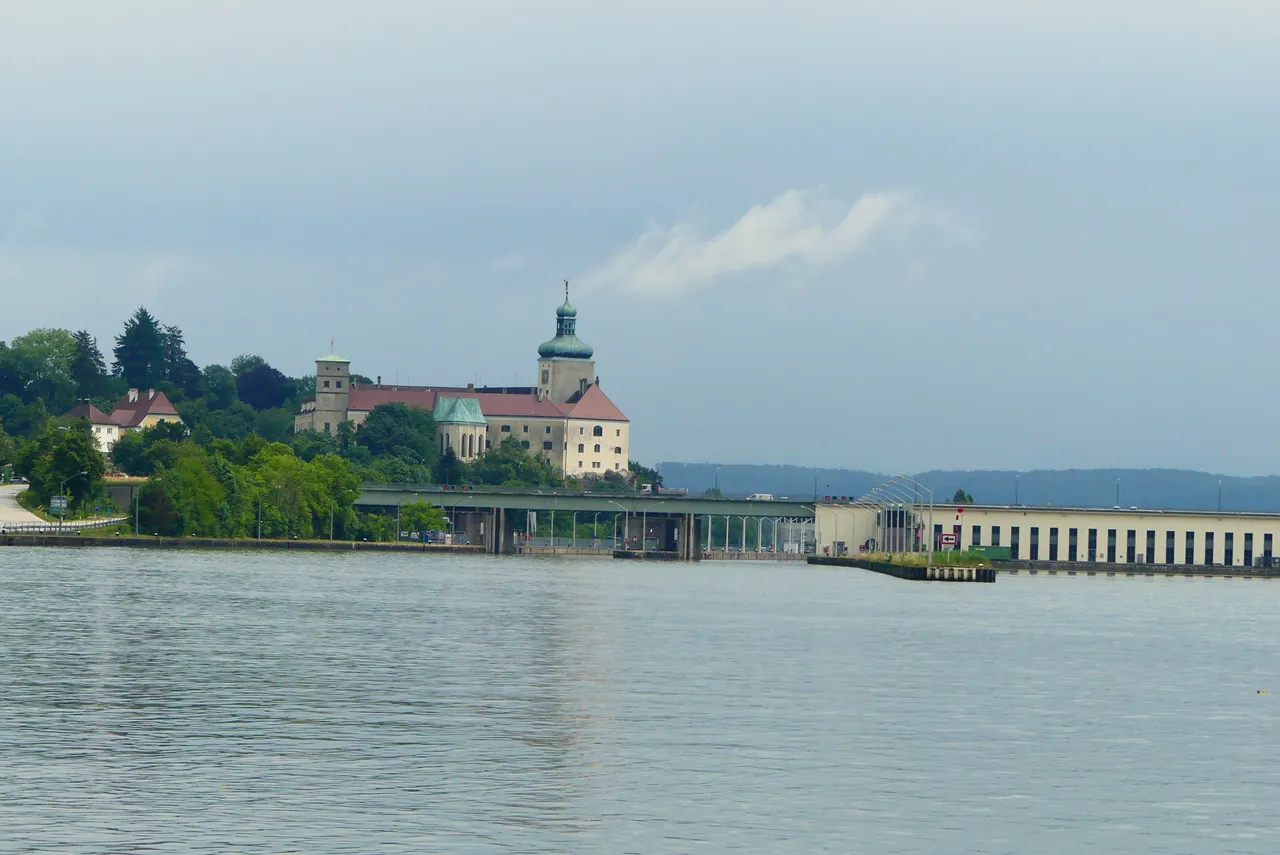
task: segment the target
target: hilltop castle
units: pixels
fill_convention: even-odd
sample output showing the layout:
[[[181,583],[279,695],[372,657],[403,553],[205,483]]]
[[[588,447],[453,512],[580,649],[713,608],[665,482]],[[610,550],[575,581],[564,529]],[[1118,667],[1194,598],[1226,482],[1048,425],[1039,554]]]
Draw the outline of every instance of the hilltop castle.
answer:
[[[339,424],[347,420],[359,426],[376,405],[398,402],[432,411],[436,420],[441,453],[450,448],[466,463],[511,436],[566,476],[577,477],[628,472],[629,455],[629,420],[604,393],[594,372],[593,349],[576,336],[577,311],[569,302],[567,281],[565,301],[556,311],[556,336],[538,347],[537,387],[460,387],[383,385],[380,376],[374,384],[352,381],[349,360],[332,354],[316,361],[316,396],[304,402],[294,421],[294,430],[321,430],[336,435]]]

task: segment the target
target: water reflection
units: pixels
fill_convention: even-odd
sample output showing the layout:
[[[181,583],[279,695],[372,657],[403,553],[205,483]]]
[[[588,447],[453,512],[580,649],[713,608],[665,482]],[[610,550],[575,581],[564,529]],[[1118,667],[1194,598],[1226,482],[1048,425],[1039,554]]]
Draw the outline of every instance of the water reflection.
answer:
[[[995,586],[916,585],[845,571],[766,565],[643,566],[606,562],[10,549],[0,552],[0,690],[0,838],[16,851],[635,852],[823,851],[910,852],[1144,851],[1267,852],[1276,849],[1277,777],[1266,760],[1276,742],[1275,683],[1280,585],[1116,579],[1003,579]]]

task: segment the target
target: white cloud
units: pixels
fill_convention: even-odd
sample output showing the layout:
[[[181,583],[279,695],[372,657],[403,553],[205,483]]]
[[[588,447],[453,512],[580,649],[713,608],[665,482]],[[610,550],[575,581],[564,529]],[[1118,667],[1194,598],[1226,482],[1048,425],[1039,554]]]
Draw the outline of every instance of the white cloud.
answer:
[[[665,229],[654,224],[631,246],[583,277],[584,285],[647,294],[673,294],[707,286],[728,275],[771,268],[789,261],[821,269],[860,251],[872,236],[894,225],[910,225],[919,215],[906,194],[891,192],[866,194],[849,204],[827,198],[818,191],[790,189],[766,204],[751,208],[729,228],[705,238],[694,224],[682,222]]]

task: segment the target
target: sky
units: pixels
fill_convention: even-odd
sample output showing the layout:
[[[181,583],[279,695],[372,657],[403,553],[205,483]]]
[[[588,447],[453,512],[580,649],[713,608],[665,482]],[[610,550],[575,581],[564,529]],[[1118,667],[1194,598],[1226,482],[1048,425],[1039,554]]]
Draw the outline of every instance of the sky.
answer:
[[[537,345],[554,334],[554,312],[570,279],[581,338],[594,346],[602,387],[632,420],[632,456],[640,461],[779,463],[874,470],[1186,467],[1243,475],[1280,473],[1276,318],[1280,317],[1280,5],[1271,0],[951,0],[503,2],[265,0],[211,3],[0,1],[0,341],[43,326],[90,330],[105,347],[139,304],[184,331],[191,356],[203,366],[253,351],[292,375],[309,374],[332,340],[358,373],[418,384],[533,384]]]

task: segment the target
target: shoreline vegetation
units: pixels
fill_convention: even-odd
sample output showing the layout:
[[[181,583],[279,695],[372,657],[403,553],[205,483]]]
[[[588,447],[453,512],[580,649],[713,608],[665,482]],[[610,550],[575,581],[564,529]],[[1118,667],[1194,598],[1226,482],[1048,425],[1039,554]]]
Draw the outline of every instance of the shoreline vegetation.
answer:
[[[355,510],[361,483],[425,483],[583,489],[634,495],[638,482],[661,484],[661,477],[653,470],[630,461],[631,478],[611,472],[592,480],[567,479],[511,437],[469,462],[460,461],[451,449],[440,454],[433,413],[398,403],[377,406],[361,426],[344,421],[335,432],[293,431],[293,416],[315,389],[315,376],[289,377],[255,354],[240,354],[225,364],[198,366],[188,357],[183,332],[138,308],[115,337],[110,371],[96,339],[86,331],[39,329],[0,344],[0,482],[19,476],[30,484],[18,502],[46,520],[58,519],[48,511],[53,495],[67,496],[66,522],[119,514],[137,522],[138,535],[239,539],[263,537],[304,541],[328,536],[350,543],[398,541],[395,512]],[[129,389],[163,391],[182,420],[122,432],[108,454],[100,453],[90,419],[61,415],[86,402],[105,412]],[[444,511],[422,500],[398,508],[403,531],[422,532],[447,529]],[[107,495],[107,482],[125,476],[141,483],[132,507],[117,507]],[[569,520],[540,521],[538,535],[571,536]]]

